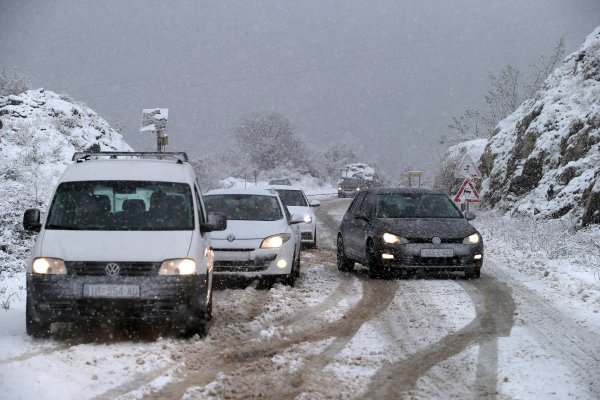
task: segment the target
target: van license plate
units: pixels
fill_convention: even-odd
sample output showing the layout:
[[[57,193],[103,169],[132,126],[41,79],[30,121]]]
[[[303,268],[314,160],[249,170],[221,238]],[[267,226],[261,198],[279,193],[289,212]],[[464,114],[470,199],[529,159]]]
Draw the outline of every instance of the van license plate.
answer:
[[[454,256],[453,251],[453,249],[421,249],[421,257],[452,257]]]
[[[103,298],[140,298],[140,286],[138,285],[103,284],[84,284],[84,297]]]

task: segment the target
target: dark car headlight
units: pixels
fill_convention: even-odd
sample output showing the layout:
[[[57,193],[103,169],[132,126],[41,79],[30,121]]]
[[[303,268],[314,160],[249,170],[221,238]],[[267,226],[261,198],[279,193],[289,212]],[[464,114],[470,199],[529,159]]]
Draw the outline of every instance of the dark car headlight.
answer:
[[[472,244],[477,244],[480,242],[480,238],[479,234],[475,233],[471,235],[465,238],[464,237],[463,244],[469,244],[474,245]]]
[[[394,234],[388,233],[387,232],[382,235],[382,237],[385,243],[390,244],[405,244],[409,243],[407,239],[403,237]]]

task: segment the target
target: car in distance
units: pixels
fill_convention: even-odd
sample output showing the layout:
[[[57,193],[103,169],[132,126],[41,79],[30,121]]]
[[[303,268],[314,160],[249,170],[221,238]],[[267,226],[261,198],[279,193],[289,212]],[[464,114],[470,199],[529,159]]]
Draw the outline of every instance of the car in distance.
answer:
[[[303,190],[299,187],[295,186],[286,186],[278,185],[269,187],[278,193],[284,205],[287,207],[291,214],[297,214],[303,216],[303,223],[299,224],[302,244],[306,247],[316,248],[317,244],[316,217],[314,207],[320,206],[320,202],[316,200],[309,201]]]
[[[203,197],[208,211],[223,214],[227,219],[227,229],[212,236],[213,249],[215,254],[214,269],[215,276],[250,278],[258,278],[268,283],[278,280],[293,286],[295,278],[300,274],[300,237],[298,224],[305,222],[302,215],[291,215],[289,211],[283,204],[276,191],[262,188],[251,188],[247,189],[218,189],[207,192]]]
[[[365,181],[359,178],[349,177],[345,177],[339,182],[338,187],[338,198],[354,197],[361,189],[365,188]]]
[[[463,215],[453,202],[443,193],[425,188],[378,188],[363,190],[355,197],[344,216],[337,235],[337,265],[341,271],[351,271],[356,262],[367,266],[371,277],[380,277],[392,272],[412,271],[420,269],[464,271],[466,277],[479,278],[483,259],[483,244],[481,235],[468,221],[475,217],[473,213],[467,212]]]
[[[272,180],[268,182],[268,185],[292,185],[291,181],[288,179],[275,179],[277,180]]]
[[[212,257],[210,232],[225,229],[227,221],[221,216],[208,217],[193,170],[185,153],[137,153],[99,152],[95,153],[76,153],[73,157],[74,163],[68,166],[59,180],[45,220],[40,222],[40,209],[28,209],[24,216],[24,229],[40,231],[27,266],[26,332],[35,337],[49,336],[52,322],[104,321],[155,322],[165,323],[188,336],[204,332],[212,309]]]

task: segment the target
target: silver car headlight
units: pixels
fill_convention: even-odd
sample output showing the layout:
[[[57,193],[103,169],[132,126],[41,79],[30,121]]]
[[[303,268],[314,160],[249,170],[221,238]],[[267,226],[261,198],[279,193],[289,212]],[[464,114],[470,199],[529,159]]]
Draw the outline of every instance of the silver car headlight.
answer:
[[[307,214],[304,217],[304,221],[306,224],[310,224],[312,222],[312,218],[311,215]]]
[[[196,273],[196,261],[192,259],[186,258],[181,259],[170,259],[163,261],[159,270],[159,275],[191,275]]]
[[[281,234],[273,235],[266,238],[262,242],[260,247],[263,248],[278,248],[280,247],[292,237],[289,233],[283,233]]]
[[[49,274],[63,275],[67,273],[64,261],[62,259],[54,258],[43,257],[39,258],[35,258],[33,261],[32,266],[33,273],[51,275]]]
[[[407,239],[403,237],[394,234],[388,233],[384,233],[382,237],[385,243],[392,244],[405,244],[409,243]]]
[[[464,237],[463,244],[478,244],[480,240],[480,238],[479,234],[475,233],[471,235],[465,238]]]

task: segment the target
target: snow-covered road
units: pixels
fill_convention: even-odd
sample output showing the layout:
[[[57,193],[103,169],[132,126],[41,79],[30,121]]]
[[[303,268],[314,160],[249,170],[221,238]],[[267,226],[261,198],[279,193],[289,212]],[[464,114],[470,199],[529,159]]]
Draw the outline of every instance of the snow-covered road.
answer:
[[[500,253],[488,252],[480,280],[435,275],[406,280],[369,280],[365,269],[358,268],[352,273],[341,273],[336,269],[333,241],[339,221],[350,200],[335,199],[324,201],[318,209],[320,248],[303,252],[302,273],[294,288],[276,284],[270,291],[251,288],[224,288],[216,291],[214,317],[207,337],[184,340],[168,337],[147,341],[130,338],[116,330],[58,334],[49,340],[33,340],[26,336],[24,328],[24,276],[3,279],[2,302],[13,292],[8,310],[0,310],[0,399],[138,399],[142,398],[225,399],[267,398],[285,399],[358,398],[513,398],[600,399],[600,344],[598,304],[569,302],[563,307],[560,297],[539,289],[529,276],[512,267]]]

